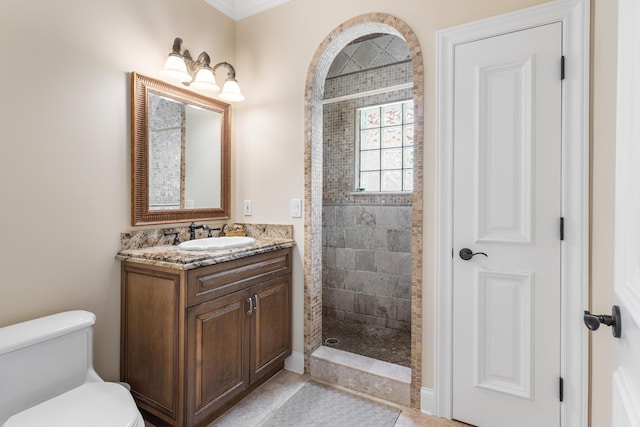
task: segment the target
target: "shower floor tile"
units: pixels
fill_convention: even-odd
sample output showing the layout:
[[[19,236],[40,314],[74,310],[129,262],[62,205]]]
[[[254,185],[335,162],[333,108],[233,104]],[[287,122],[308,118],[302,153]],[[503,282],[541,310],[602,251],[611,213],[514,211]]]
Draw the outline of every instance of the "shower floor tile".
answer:
[[[401,331],[347,320],[340,320],[333,318],[323,317],[322,333],[323,337],[323,345],[352,353],[403,366],[410,367],[411,353],[411,339],[410,332]]]

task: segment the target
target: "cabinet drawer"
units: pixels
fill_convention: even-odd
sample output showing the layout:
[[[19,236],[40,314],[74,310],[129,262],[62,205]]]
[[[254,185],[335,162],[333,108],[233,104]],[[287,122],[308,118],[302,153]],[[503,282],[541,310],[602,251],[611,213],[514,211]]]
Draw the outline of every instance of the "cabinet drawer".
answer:
[[[291,258],[292,250],[288,248],[201,268],[189,271],[187,277],[187,306],[193,306],[217,297],[244,289],[257,283],[285,274],[291,274],[292,262]]]

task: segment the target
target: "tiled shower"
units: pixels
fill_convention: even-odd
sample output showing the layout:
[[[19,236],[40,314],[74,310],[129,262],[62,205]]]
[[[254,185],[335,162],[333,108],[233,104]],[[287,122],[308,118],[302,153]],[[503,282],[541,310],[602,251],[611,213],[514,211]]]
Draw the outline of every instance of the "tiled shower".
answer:
[[[380,35],[364,40],[358,40],[345,47],[333,63],[326,82],[324,98],[323,199],[323,337],[326,345],[383,360],[391,355],[406,354],[406,361],[395,358],[388,361],[409,366],[410,352],[411,298],[411,194],[402,192],[376,193],[357,191],[355,136],[358,128],[355,109],[410,100],[412,95],[412,68],[407,45],[403,40],[391,35]]]

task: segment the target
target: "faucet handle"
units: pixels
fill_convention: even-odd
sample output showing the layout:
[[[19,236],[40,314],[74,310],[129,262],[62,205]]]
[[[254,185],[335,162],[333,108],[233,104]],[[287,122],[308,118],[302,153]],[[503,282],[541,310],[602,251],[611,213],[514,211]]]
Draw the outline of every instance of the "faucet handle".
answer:
[[[220,227],[213,227],[213,228],[205,224],[202,228],[206,231],[208,232],[208,237],[212,237],[212,233],[213,231],[217,231],[219,232],[223,229]]]
[[[166,236],[170,236],[173,235],[174,237],[174,241],[173,239],[172,245],[177,245],[180,243],[179,238],[179,231],[176,231],[172,232],[164,232],[165,237]]]

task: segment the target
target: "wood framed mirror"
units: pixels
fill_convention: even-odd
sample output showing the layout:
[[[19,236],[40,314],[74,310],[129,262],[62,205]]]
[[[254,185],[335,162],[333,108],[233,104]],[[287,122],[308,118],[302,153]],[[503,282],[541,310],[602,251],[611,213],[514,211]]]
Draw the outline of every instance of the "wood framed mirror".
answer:
[[[132,225],[140,225],[230,219],[230,104],[132,72]]]

